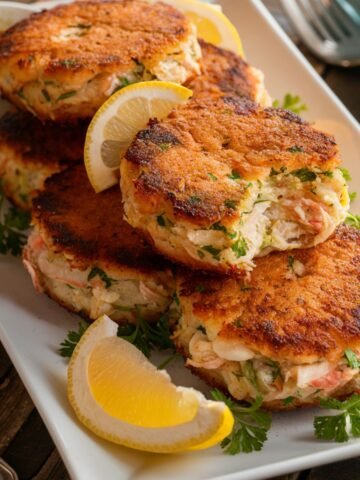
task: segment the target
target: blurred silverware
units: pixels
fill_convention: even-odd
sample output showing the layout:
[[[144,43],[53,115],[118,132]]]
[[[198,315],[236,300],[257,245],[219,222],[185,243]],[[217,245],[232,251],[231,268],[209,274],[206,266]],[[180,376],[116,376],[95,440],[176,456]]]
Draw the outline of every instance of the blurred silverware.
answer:
[[[348,67],[353,66],[360,65],[360,5],[357,9],[355,1],[343,0],[281,0],[281,5],[293,24],[295,28],[305,45],[317,56],[327,63]]]
[[[0,480],[18,480],[18,477],[16,473],[4,460],[0,458]]]

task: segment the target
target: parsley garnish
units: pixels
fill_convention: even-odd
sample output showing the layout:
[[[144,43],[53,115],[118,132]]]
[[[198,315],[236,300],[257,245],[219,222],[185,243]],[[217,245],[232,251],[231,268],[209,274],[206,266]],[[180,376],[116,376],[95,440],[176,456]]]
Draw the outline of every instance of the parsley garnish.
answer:
[[[159,226],[166,227],[170,227],[174,225],[164,214],[157,216],[156,219]]]
[[[344,352],[344,355],[347,361],[349,367],[353,369],[359,369],[360,367],[360,362],[357,357],[356,355],[351,349],[347,348]]]
[[[232,433],[221,442],[221,446],[225,452],[231,455],[237,454],[241,452],[248,453],[261,450],[267,438],[267,434],[271,426],[271,415],[267,412],[260,410],[262,402],[262,396],[257,396],[254,402],[248,406],[244,406],[227,397],[217,389],[213,389],[210,393],[215,400],[224,402],[232,412],[235,420],[234,427]]]
[[[199,258],[203,259],[205,256],[204,252],[200,251],[202,250],[197,250],[197,255],[198,253]]]
[[[349,198],[350,202],[353,202],[357,197],[357,192],[349,192]]]
[[[62,67],[63,66],[68,69],[69,68],[74,67],[78,65],[78,61],[74,59],[63,59],[65,60],[60,60],[59,63]]]
[[[11,207],[5,212],[3,211],[5,196],[0,188],[0,253],[5,254],[9,252],[16,257],[21,254],[22,249],[26,242],[27,238],[26,233],[21,233],[29,228],[31,216],[29,212],[24,211],[16,207]]]
[[[233,169],[231,172],[231,174],[228,174],[227,177],[232,180],[237,180],[241,179],[241,177],[240,173],[236,170]]]
[[[233,200],[225,200],[224,205],[228,208],[234,210],[236,210],[236,202]]]
[[[239,238],[232,246],[231,248],[234,253],[235,253],[237,258],[239,258],[246,255],[248,248],[246,240],[243,238]]]
[[[219,260],[220,260],[219,254],[221,253],[221,250],[216,248],[211,245],[207,245],[202,247],[201,248],[201,249],[209,253],[213,256],[214,259]]]
[[[156,323],[151,324],[142,318],[139,307],[136,307],[136,325],[131,324],[123,325],[119,325],[117,335],[121,338],[131,343],[144,353],[145,356],[149,358],[154,349],[162,350],[169,349],[175,350],[171,338],[171,334],[167,315],[163,315]]]
[[[89,281],[94,278],[94,277],[99,276],[100,278],[104,283],[106,288],[110,288],[112,284],[115,280],[111,278],[101,269],[97,267],[93,267],[90,272],[88,276],[88,281]]]
[[[333,440],[337,442],[345,442],[349,440],[349,434],[355,437],[360,437],[360,395],[354,393],[350,398],[342,402],[338,400],[330,398],[320,400],[320,407],[330,409],[343,411],[339,415],[317,416],[314,419],[315,436],[320,439],[327,440]]]
[[[344,179],[347,181],[351,181],[352,179],[352,178],[348,169],[344,167],[339,167],[339,171],[340,170],[342,174]]]
[[[290,152],[292,153],[295,153],[304,152],[303,148],[301,146],[295,145],[291,147],[286,150]]]
[[[290,396],[283,399],[283,404],[286,406],[290,405],[294,402],[295,398],[296,397]]]
[[[348,213],[346,218],[345,221],[346,224],[358,229],[360,229],[360,215],[354,215],[350,213]]]
[[[284,97],[282,103],[278,100],[274,100],[273,105],[274,108],[281,108],[289,110],[297,114],[298,114],[309,109],[308,108],[306,104],[302,103],[301,99],[299,95],[292,95],[291,93],[287,93]]]
[[[60,345],[59,352],[61,356],[70,358],[72,355],[75,348],[82,336],[85,332],[89,326],[86,322],[80,322],[78,326],[78,331],[69,331],[64,341]]]
[[[308,170],[310,169],[304,168],[300,168],[302,169],[295,170],[290,173],[300,179],[300,181],[304,183],[304,182],[313,181],[315,180],[317,176],[315,172]]]

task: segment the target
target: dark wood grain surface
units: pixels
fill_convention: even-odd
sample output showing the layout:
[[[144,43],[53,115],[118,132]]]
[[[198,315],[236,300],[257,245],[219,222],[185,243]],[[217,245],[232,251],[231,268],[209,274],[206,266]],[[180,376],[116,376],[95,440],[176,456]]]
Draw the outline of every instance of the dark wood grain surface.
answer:
[[[4,349],[0,343],[0,456],[13,467],[21,480],[69,480],[69,476],[48,432]],[[326,65],[314,58],[301,43],[281,10],[278,0],[263,0],[266,5],[318,72],[358,120],[360,117],[360,68],[346,70]],[[275,480],[360,480],[360,458],[353,459],[279,477]]]

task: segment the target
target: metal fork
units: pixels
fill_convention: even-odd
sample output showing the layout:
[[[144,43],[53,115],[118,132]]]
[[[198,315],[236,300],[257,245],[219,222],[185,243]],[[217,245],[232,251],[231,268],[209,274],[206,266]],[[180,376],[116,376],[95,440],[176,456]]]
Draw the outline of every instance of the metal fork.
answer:
[[[346,0],[281,0],[281,5],[293,24],[295,28],[302,40],[313,53],[327,63],[346,67],[360,65],[360,2],[358,10],[353,2]]]

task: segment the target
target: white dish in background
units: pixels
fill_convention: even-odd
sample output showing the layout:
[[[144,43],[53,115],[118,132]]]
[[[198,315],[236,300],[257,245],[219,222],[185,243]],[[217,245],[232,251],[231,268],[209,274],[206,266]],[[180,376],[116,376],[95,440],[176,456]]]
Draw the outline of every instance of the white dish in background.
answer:
[[[0,337],[53,438],[72,478],[78,480],[137,480],[186,479],[249,480],[266,478],[360,455],[360,441],[354,441],[344,444],[317,441],[313,435],[312,421],[316,410],[307,410],[275,415],[269,440],[261,452],[231,456],[224,455],[219,447],[202,452],[177,455],[153,455],[134,451],[111,444],[96,437],[78,423],[66,399],[66,362],[57,353],[58,346],[65,336],[67,331],[77,325],[78,317],[66,312],[44,296],[36,294],[31,284],[30,278],[24,271],[19,259],[0,257]],[[358,124],[292,45],[259,0],[222,0],[224,11],[238,27],[245,46],[248,60],[265,71],[267,87],[274,98],[282,98],[286,92],[299,94],[310,107],[305,117],[318,123],[336,135],[345,164],[352,172],[354,180],[360,178],[360,165],[357,160],[360,148]],[[204,389],[204,385],[178,364],[170,370],[177,384],[189,385]],[[6,107],[5,102],[0,102],[0,110]],[[359,181],[352,189],[360,189]]]

